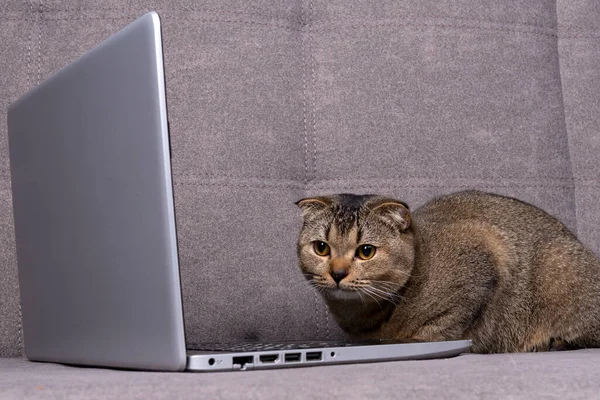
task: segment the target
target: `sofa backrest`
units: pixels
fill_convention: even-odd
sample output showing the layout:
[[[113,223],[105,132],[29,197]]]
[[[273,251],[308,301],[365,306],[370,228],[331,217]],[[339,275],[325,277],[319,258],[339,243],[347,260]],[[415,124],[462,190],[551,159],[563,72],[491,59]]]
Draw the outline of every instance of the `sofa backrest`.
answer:
[[[174,1],[159,0],[84,2],[73,0],[9,0],[0,10],[0,202],[0,356],[23,355],[5,117],[8,104],[49,75],[147,11],[157,10],[162,20],[184,310],[188,343],[254,339],[338,338],[343,336],[318,296],[304,280],[297,266],[295,242],[302,218],[294,202],[306,196],[336,192],[379,193],[399,198],[416,207],[438,194],[475,188],[518,197],[541,207],[559,218],[596,252],[600,252],[600,162],[600,14],[592,2],[537,0],[517,3],[506,0],[424,0],[368,2],[343,0],[253,1],[232,0]]]

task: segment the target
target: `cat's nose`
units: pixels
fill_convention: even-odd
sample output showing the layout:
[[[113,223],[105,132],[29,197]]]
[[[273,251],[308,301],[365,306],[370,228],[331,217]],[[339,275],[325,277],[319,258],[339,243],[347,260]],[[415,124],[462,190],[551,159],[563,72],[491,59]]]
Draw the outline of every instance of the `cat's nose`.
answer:
[[[339,285],[340,281],[344,279],[348,274],[349,273],[345,270],[333,270],[335,271],[331,271],[330,274],[334,281]]]

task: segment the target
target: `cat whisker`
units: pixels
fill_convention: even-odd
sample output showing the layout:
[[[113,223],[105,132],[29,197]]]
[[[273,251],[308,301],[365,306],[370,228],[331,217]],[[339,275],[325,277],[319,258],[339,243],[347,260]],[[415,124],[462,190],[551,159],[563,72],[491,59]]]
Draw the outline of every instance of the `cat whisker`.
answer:
[[[398,300],[402,299],[402,296],[395,291],[383,290],[379,288],[375,287],[372,287],[373,290],[391,299]]]
[[[319,279],[314,279],[309,281],[310,286],[314,288],[318,293],[322,294],[327,291],[330,287],[326,280],[319,276],[315,277]]]
[[[397,300],[405,300],[405,298],[398,293],[402,286],[392,282],[380,281],[371,281],[371,285],[374,289],[379,290],[383,292]]]
[[[391,292],[384,292],[385,294],[393,303],[397,305],[401,302],[406,301],[406,298],[397,293]]]
[[[367,288],[369,291],[380,298],[390,302],[396,305],[398,304],[400,300],[404,300],[404,298],[398,294],[393,292],[383,290],[374,286],[371,286]]]
[[[310,282],[309,280],[309,285],[316,288],[318,288],[322,285],[319,282],[312,280]]]
[[[402,285],[399,284],[394,282],[383,280],[369,280],[365,282],[368,282],[374,284],[380,285],[381,286],[385,286],[395,288],[400,288]]]
[[[387,293],[386,292],[379,290],[378,290],[372,286],[366,286],[362,289],[366,292],[368,292],[378,297],[378,298],[385,299],[388,297],[384,295]]]
[[[381,307],[382,307],[380,302],[378,301],[378,297],[380,296],[377,296],[373,293],[368,290],[368,287],[364,286],[366,287],[360,287],[356,289],[360,292],[364,293],[370,297]]]
[[[322,282],[316,281],[312,281],[310,282],[311,286],[318,288],[324,288],[327,286]]]
[[[379,282],[373,281],[369,281],[366,286],[369,286],[381,289],[392,292],[400,290],[400,288],[403,286],[398,284],[392,283]]]
[[[303,273],[303,274],[306,279],[313,280],[318,277],[318,275],[314,273]]]
[[[364,303],[365,303],[365,300],[360,290],[356,290],[357,293],[361,299],[361,302]]]
[[[385,292],[388,293],[395,293],[399,291],[400,289],[400,287],[396,286],[385,286],[377,284],[369,284],[371,285],[367,285],[379,291]]]

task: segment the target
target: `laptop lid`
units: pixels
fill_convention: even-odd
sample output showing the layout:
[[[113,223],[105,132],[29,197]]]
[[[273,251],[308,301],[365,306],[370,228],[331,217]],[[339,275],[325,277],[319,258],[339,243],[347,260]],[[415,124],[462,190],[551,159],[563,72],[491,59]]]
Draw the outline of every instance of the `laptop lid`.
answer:
[[[25,352],[30,360],[159,370],[183,370],[186,362],[184,330],[175,226],[160,25],[158,14],[150,12],[94,48],[13,103],[8,112],[9,149]]]

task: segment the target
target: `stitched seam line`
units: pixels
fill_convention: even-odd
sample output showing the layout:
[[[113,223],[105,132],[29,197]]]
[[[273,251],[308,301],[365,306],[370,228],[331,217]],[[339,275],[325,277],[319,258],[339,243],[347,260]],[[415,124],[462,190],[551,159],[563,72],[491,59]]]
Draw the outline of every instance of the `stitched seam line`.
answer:
[[[527,180],[538,181],[542,180],[547,181],[571,182],[574,178],[570,177],[560,177],[556,178],[552,177],[528,176],[524,177],[510,176],[471,176],[473,177],[465,176],[446,176],[442,174],[437,176],[433,175],[388,176],[380,177],[358,177],[346,178],[342,177],[332,178],[327,178],[319,179],[319,182],[325,182],[346,181],[350,180],[354,182],[356,181],[399,180],[409,180],[413,181],[419,179],[445,179],[468,180],[489,180],[491,181],[504,179],[509,180],[525,181]]]
[[[559,33],[558,39],[600,39],[600,33],[599,33],[596,35],[564,35]]]
[[[167,9],[160,9],[154,8],[152,9],[160,13],[171,12],[186,12],[209,13],[231,15],[246,17],[251,17],[269,19],[276,19],[302,25],[302,21],[300,19],[292,18],[270,14],[250,12],[225,10],[223,9],[199,8],[176,7],[172,8],[170,7]],[[132,7],[119,7],[97,8],[54,8],[50,6],[45,6],[45,11],[49,12],[121,12],[125,11],[136,12],[140,10]]]
[[[529,28],[547,29],[554,30],[557,25],[547,25],[540,23],[526,23],[503,20],[496,20],[489,18],[477,18],[463,17],[448,15],[443,16],[441,15],[415,14],[405,13],[403,14],[391,14],[385,18],[394,19],[398,19],[402,20],[411,19],[438,20],[443,20],[465,22],[480,24],[491,24],[520,27]],[[350,14],[340,14],[339,17],[349,19],[353,18]],[[369,20],[365,19],[362,21],[378,23],[382,18]],[[331,23],[335,23],[337,20],[327,19],[323,19],[324,22]]]
[[[20,287],[17,302],[17,349],[19,356],[23,356],[24,352],[23,339],[22,314],[21,304],[20,297]],[[30,77],[31,73],[31,53],[33,34],[35,23],[33,23],[30,30],[28,39],[27,64],[26,74],[27,74],[26,80],[27,84],[27,88],[31,88],[31,81]],[[29,11],[33,13],[32,7],[30,3]]]
[[[37,20],[31,17],[32,16],[18,17],[5,17],[1,15],[0,16],[0,21],[33,21]]]
[[[571,32],[581,34],[600,34],[600,30],[592,28],[586,27],[582,27],[577,25],[565,24],[558,23],[557,26],[557,30],[560,32]]]
[[[312,7],[312,0],[308,0],[307,5],[307,9],[303,14],[305,18],[306,28],[304,35],[306,38],[306,53],[305,66],[307,75],[310,66],[311,72],[310,80],[313,92],[315,91],[314,80],[314,69],[312,64],[313,54],[311,29],[312,31],[312,20],[313,16]],[[316,337],[320,337],[320,323],[317,313],[314,313],[314,321],[316,329]],[[309,182],[315,177],[307,169],[306,174],[306,178],[304,190],[306,192]],[[316,311],[319,307],[319,296],[315,289],[313,290],[313,298]],[[313,122],[313,144],[314,142],[314,92],[313,94],[312,116]],[[305,124],[305,138],[307,141],[308,128]],[[309,95],[310,91],[307,91],[306,96],[306,101],[309,102]],[[306,152],[307,162],[308,167],[308,147]],[[302,8],[306,7],[304,1],[302,1]],[[313,172],[315,167],[313,166]]]
[[[196,18],[189,16],[182,17],[174,16],[164,15],[160,17],[163,19],[190,20],[206,23],[226,23],[241,24],[249,26],[271,28],[277,28],[294,31],[301,31],[303,28],[286,25],[264,22],[251,21],[238,19],[230,19],[208,18],[200,17]],[[133,20],[133,17],[113,17],[91,16],[84,16],[80,15],[72,17],[56,18],[45,15],[45,21],[67,21],[90,20]]]
[[[31,61],[32,47],[33,31],[35,28],[35,24],[34,22],[31,26],[28,39],[27,54],[27,74],[26,81],[28,90],[31,86]],[[9,175],[8,173],[7,176]]]
[[[570,177],[550,177],[530,176],[518,177],[498,176],[500,177],[489,176],[471,177],[467,176],[461,177],[440,175],[438,176],[431,175],[427,176],[413,175],[408,176],[361,177],[343,178],[321,178],[312,182],[311,185],[324,185],[339,182],[365,183],[374,182],[403,181],[413,182],[417,180],[442,179],[446,180],[471,181],[489,181],[512,180],[517,181],[517,184],[524,181],[547,182],[543,184],[552,186],[554,182],[560,182],[584,184],[591,182],[600,182],[599,178],[581,176],[572,178]],[[229,174],[191,173],[181,173],[173,172],[174,179],[191,179],[195,180],[202,179],[234,179],[246,181],[251,180],[263,180],[271,182],[274,185],[288,184],[292,186],[304,187],[307,183],[301,179],[295,179],[266,176],[245,176]],[[8,183],[10,179],[9,174],[0,174],[0,183]],[[513,185],[511,181],[508,185]]]
[[[302,57],[301,56],[302,68],[302,77],[303,99],[303,128],[304,150],[304,182],[308,182],[309,178],[308,153],[308,130],[307,128],[308,124],[307,118],[308,106],[308,96],[307,81],[308,57],[307,55],[308,51],[308,40],[304,32],[301,32],[300,34]]]
[[[551,185],[523,184],[499,184],[487,183],[483,185],[463,184],[421,184],[420,185],[392,182],[386,184],[387,187],[416,188],[476,188],[480,189],[485,188],[489,189],[506,188],[533,188],[538,189],[561,188],[573,188],[574,185],[563,184]],[[354,184],[350,183],[342,186],[342,188],[380,188],[382,185],[372,184]]]
[[[358,29],[383,28],[387,27],[406,28],[419,28],[423,29],[434,28],[466,30],[474,30],[494,32],[514,33],[518,33],[543,36],[552,38],[556,38],[557,36],[556,32],[550,33],[548,32],[528,31],[520,29],[515,29],[500,27],[487,27],[464,24],[428,23],[421,22],[417,23],[394,21],[388,21],[390,22],[367,23],[353,24],[345,25],[341,24],[335,27],[331,26],[327,29],[317,30],[317,32],[325,32],[336,31],[335,28]]]
[[[440,179],[481,180],[497,180],[501,179],[516,180],[528,180],[571,181],[572,177],[519,176],[509,176],[505,175],[493,176],[462,176],[446,175],[442,174],[438,175],[431,175],[425,174],[415,175],[411,174],[410,176],[404,175],[379,176],[358,176],[350,178],[337,177],[333,178],[321,178],[316,181],[320,182],[324,182],[344,180],[349,180],[356,181],[365,180],[369,181],[374,180],[391,180]],[[275,181],[294,181],[294,179],[288,178],[282,178],[262,175],[255,175],[251,176],[231,174],[218,172],[219,173],[199,173],[189,172],[179,173],[174,171],[173,175],[179,177],[187,177],[223,178],[244,179],[263,179]],[[9,179],[9,174],[5,176]]]
[[[489,18],[473,18],[448,15],[438,15],[418,14],[403,13],[399,14],[392,14],[392,18],[405,19],[410,18],[414,18],[436,20],[450,20],[474,23],[495,24],[528,28],[551,29],[555,29],[557,26],[534,22],[530,23],[517,22],[500,19],[496,20]],[[291,22],[299,25],[303,25],[303,21],[299,19],[271,14],[256,12],[234,11],[222,9],[206,8],[182,7],[170,7],[165,9],[153,9],[161,13],[172,12],[188,12],[224,14],[246,17],[252,17],[268,19],[277,19]],[[139,10],[133,7],[88,7],[82,8],[66,7],[66,8],[47,6],[43,5],[45,13],[58,12],[120,12],[127,11],[134,12]],[[330,24],[340,20],[328,18],[324,18],[319,21],[324,24]],[[337,14],[336,16],[352,20],[353,16],[349,14]],[[377,19],[373,19],[369,22],[377,22]],[[16,9],[13,11],[23,11],[23,9]],[[7,6],[5,10],[10,11]],[[362,21],[369,21],[365,19]]]
[[[288,30],[296,31],[300,31],[303,29],[298,26],[298,27],[273,23],[252,21],[237,19],[230,19],[210,18],[200,17],[196,18],[191,16],[182,17],[174,16],[166,16],[161,17],[167,19],[192,20],[207,23],[235,23],[244,24],[252,26],[262,27],[266,27],[270,28],[275,27]]]
[[[468,25],[458,25],[434,23],[412,23],[389,22],[385,23],[347,25],[341,24],[335,27],[330,27],[323,29],[312,29],[312,33],[321,33],[334,32],[340,29],[362,29],[387,28],[391,27],[402,28],[412,28],[420,30],[434,28],[464,30],[475,30],[491,32],[518,33],[526,35],[534,35],[554,38],[558,37],[556,33],[549,33],[520,30],[516,29],[487,27]],[[189,16],[181,17],[171,16],[165,15],[164,19],[192,20],[207,23],[235,23],[258,27],[266,27],[270,28],[275,27],[288,30],[297,31],[301,31],[302,27],[296,27],[285,25],[236,19],[220,19],[194,18]],[[46,15],[44,21],[66,21],[89,20],[131,20],[133,17],[101,17],[79,16],[68,18],[53,18]],[[24,18],[10,18],[0,17],[0,19],[7,20],[27,20]]]
[[[556,50],[557,60],[556,62],[558,70],[558,82],[559,98],[561,103],[562,117],[564,131],[567,150],[568,161],[573,184],[573,190],[572,194],[573,198],[574,216],[574,224],[575,234],[577,235],[579,231],[579,223],[577,201],[578,198],[577,193],[578,191],[574,181],[575,173],[573,165],[573,161],[571,145],[569,135],[569,128],[567,122],[565,104],[565,100],[563,88],[563,71],[561,67],[561,55],[558,32],[558,28],[557,29]],[[555,0],[555,11],[557,26],[558,26],[558,0]]]
[[[346,180],[341,179],[334,181],[315,183],[314,186],[334,185],[337,186],[341,185],[367,187],[380,187],[381,185],[407,187],[478,187],[482,184],[490,186],[501,187],[538,187],[542,188],[547,187],[574,187],[574,181],[556,182],[549,182],[541,184],[534,181],[530,182],[509,182],[511,183],[496,182],[492,180],[485,180],[488,182],[462,182],[458,181],[454,183],[441,183],[439,184],[435,182],[425,183],[413,183],[408,180],[400,181],[381,179],[382,180],[376,179],[369,181],[358,182],[350,179]]]
[[[419,173],[421,174],[399,175],[389,175],[378,178],[393,179],[401,179],[430,178],[437,179],[441,177],[445,179],[517,179],[521,180],[526,179],[532,179],[537,180],[541,179],[554,180],[572,180],[571,176],[554,176],[526,175],[522,176],[518,175],[508,175],[504,174],[494,175],[455,175]],[[216,172],[181,172],[173,171],[174,175],[188,176],[195,176],[222,177],[243,178],[241,179],[253,178],[278,179],[293,180],[290,178],[280,178],[267,175],[240,175],[220,171]],[[375,176],[355,176],[353,175],[351,179],[373,179]],[[329,180],[344,179],[346,178],[321,178],[318,180]],[[8,177],[11,175],[7,174],[5,175]]]
[[[41,83],[40,82],[41,76],[41,59],[42,55],[41,51],[42,35],[42,27],[44,19],[43,8],[43,0],[40,0],[39,14],[40,16],[38,32],[38,59],[37,84]]]
[[[23,331],[22,310],[21,304],[20,286],[19,290],[17,302],[17,349],[19,356],[24,357]],[[32,60],[31,55],[33,39],[33,31],[35,27],[35,22],[37,18],[27,19],[33,22],[29,33],[28,40],[27,60],[26,79],[28,90],[31,86],[31,72]],[[31,2],[29,2],[27,7],[29,12],[33,14],[35,11]]]
[[[466,176],[462,177],[441,175],[437,176],[431,175],[426,176],[416,175],[408,176],[361,177],[343,178],[321,178],[312,182],[311,185],[324,185],[339,182],[365,183],[374,182],[403,181],[408,181],[436,179],[467,181],[489,181],[512,180],[517,181],[514,185],[524,181],[547,182],[543,184],[552,186],[554,182],[564,182],[569,183],[574,182],[580,184],[592,182],[600,182],[600,178],[579,176],[574,178],[568,177],[551,177],[529,176],[520,177],[498,176],[471,176],[473,177]],[[228,174],[192,173],[181,173],[173,172],[174,179],[187,179],[236,179],[246,181],[251,180],[265,180],[270,182],[274,185],[287,184],[294,186],[303,187],[307,183],[303,180],[299,180],[267,176],[248,176]],[[11,177],[7,174],[0,174],[0,182],[7,183]],[[507,184],[512,185],[513,181]]]
[[[317,149],[316,128],[317,118],[316,111],[317,91],[316,62],[315,51],[309,46],[310,51],[309,53],[309,57],[311,68],[312,90],[312,136],[313,158],[313,163],[312,180],[316,179],[317,175]],[[310,44],[313,40],[312,33],[312,24],[315,14],[314,15],[312,0],[308,0],[308,13],[310,21],[307,32]]]
[[[415,189],[424,188],[479,188],[477,189],[518,188],[551,189],[561,188],[564,189],[571,189],[575,187],[575,183],[571,184],[546,184],[542,185],[533,183],[498,184],[487,182],[483,184],[445,183],[416,184],[397,182],[383,182],[386,187]],[[279,192],[282,188],[295,189],[302,189],[303,185],[293,184],[283,184],[279,185],[269,184],[234,182],[180,181],[178,181],[173,184],[179,186],[196,186],[219,187],[227,188],[234,187],[253,189],[271,189]],[[336,189],[345,188],[381,188],[383,184],[354,183],[349,181],[347,182],[340,182],[340,185],[336,185]],[[591,185],[588,184],[587,187],[600,187],[600,180],[598,181],[593,181]],[[323,185],[314,184],[314,188],[326,186],[331,188],[331,184]]]
[[[354,182],[391,181],[395,180],[406,181],[413,181],[421,179],[451,179],[463,181],[492,181],[507,180],[526,181],[565,182],[569,183],[573,181],[574,177],[551,177],[529,176],[518,177],[514,176],[466,176],[424,175],[411,175],[409,176],[387,176],[379,177],[373,176],[345,178],[341,177],[335,178],[321,178],[312,182],[315,184],[327,184],[333,182]],[[215,174],[207,173],[181,173],[173,172],[174,177],[183,179],[187,178],[198,179],[238,179],[246,181],[251,180],[266,180],[272,182],[296,184],[300,185],[307,182],[288,178],[282,178],[266,176],[244,176],[222,173]],[[581,177],[574,179],[578,181],[596,181],[594,177]]]

